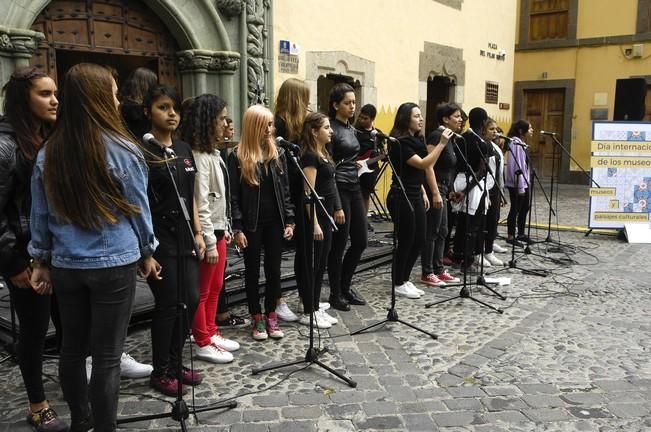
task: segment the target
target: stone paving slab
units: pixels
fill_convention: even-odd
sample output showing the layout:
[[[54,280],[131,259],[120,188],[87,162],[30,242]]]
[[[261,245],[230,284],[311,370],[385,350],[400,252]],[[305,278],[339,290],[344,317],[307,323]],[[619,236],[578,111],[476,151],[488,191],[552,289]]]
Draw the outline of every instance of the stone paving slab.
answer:
[[[308,343],[306,327],[285,323],[286,337],[279,341],[252,342],[247,329],[226,331],[226,336],[238,340],[242,346],[229,366],[194,361],[206,378],[195,390],[196,405],[203,406],[228,398],[236,398],[239,404],[234,410],[201,413],[188,421],[191,430],[200,431],[404,431],[486,432],[539,431],[651,431],[651,327],[648,246],[625,244],[612,236],[596,235],[587,238],[576,232],[553,233],[553,238],[561,240],[562,254],[556,245],[534,244],[531,255],[518,254],[518,267],[548,270],[551,276],[543,278],[512,269],[500,273],[513,279],[511,285],[496,288],[508,298],[503,301],[474,289],[475,297],[505,311],[500,315],[469,300],[458,299],[427,309],[424,304],[458,294],[458,288],[423,288],[427,294],[419,300],[397,299],[397,308],[401,319],[439,335],[436,341],[400,323],[387,323],[367,333],[351,336],[350,332],[385,318],[390,298],[390,276],[388,266],[355,275],[354,283],[369,305],[333,314],[341,320],[338,325],[317,335],[315,344],[328,348],[321,361],[358,382],[354,390],[319,366],[294,367],[253,375],[250,370],[270,363],[304,358]],[[26,402],[18,368],[10,363],[0,364],[0,431],[30,431],[23,419]],[[119,415],[150,414],[170,409],[143,380],[122,380]],[[587,220],[586,188],[562,185],[558,212],[564,225],[584,225]],[[66,419],[69,414],[58,385],[56,361],[46,361],[46,392],[55,409]],[[149,329],[141,327],[131,329],[127,342],[128,352],[141,361],[151,357]],[[177,423],[168,419],[130,424],[125,430],[178,431]],[[539,196],[536,210],[539,221],[546,215]],[[287,298],[293,308],[298,301],[294,293]],[[417,264],[411,280],[418,281],[420,268]],[[535,235],[542,238],[546,233],[540,230]]]

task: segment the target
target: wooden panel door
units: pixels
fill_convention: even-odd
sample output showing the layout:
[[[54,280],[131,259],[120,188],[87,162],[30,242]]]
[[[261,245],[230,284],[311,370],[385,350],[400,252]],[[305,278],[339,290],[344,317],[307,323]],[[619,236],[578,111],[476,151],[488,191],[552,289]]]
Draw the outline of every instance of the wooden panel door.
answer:
[[[525,118],[532,124],[534,131],[533,137],[526,139],[529,146],[532,164],[539,176],[544,177],[551,176],[553,166],[558,163],[561,149],[556,148],[556,156],[554,160],[554,142],[550,137],[540,134],[540,130],[552,131],[558,134],[557,138],[563,143],[563,134],[565,89],[545,89],[543,90],[525,90],[524,98],[525,104]]]
[[[648,88],[647,89],[645,101],[645,114],[644,121],[651,121],[651,85],[646,87]]]

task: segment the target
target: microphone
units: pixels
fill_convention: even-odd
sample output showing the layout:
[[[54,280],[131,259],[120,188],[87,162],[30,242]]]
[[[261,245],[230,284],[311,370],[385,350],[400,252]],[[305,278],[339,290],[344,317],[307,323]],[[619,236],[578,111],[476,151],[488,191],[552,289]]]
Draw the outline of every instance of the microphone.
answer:
[[[173,149],[162,144],[150,133],[146,133],[142,138],[143,141],[153,146],[159,147],[162,153],[172,158],[177,157]]]
[[[461,135],[453,131],[452,132],[453,136],[459,138],[464,138]],[[443,132],[446,128],[446,127],[442,125],[438,127],[437,130]]]
[[[293,143],[286,140],[281,136],[277,136],[279,137],[276,137],[276,144],[284,149],[294,155],[298,155],[300,151],[300,150],[299,146]]]
[[[500,139],[504,139],[506,141],[512,141],[512,138],[505,136],[501,134],[496,134],[496,138]]]
[[[387,140],[391,142],[399,142],[396,138],[389,136],[383,134],[375,129],[373,129],[370,134],[372,139],[374,139],[379,138],[383,140]]]
[[[557,135],[557,133],[548,131],[540,130],[540,134],[544,135],[555,136]]]

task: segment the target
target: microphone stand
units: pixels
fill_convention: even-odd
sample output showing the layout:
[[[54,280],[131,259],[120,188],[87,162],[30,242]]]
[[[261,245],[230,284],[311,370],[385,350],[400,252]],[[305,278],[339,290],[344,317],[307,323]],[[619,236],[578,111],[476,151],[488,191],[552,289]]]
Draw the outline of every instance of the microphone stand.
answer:
[[[524,274],[534,275],[536,276],[545,277],[548,275],[546,270],[542,269],[530,269],[517,267],[517,260],[527,254],[527,252],[516,259],[515,254],[515,246],[517,239],[515,235],[511,244],[511,259],[506,267],[487,274],[492,275],[506,270],[514,268],[521,271]],[[507,152],[511,153],[511,158],[515,163],[517,168],[516,173],[516,185],[519,184],[519,177],[522,176],[529,190],[532,191],[531,183],[524,174],[522,167],[519,163],[513,152],[511,144],[510,146],[509,144]],[[523,151],[525,151],[525,158],[529,159],[523,146]],[[511,206],[513,206],[514,202],[511,202]],[[530,211],[529,218],[531,215],[531,209]],[[531,195],[530,197],[530,204],[531,202]],[[547,199],[546,194],[545,197]]]
[[[396,268],[397,230],[399,225],[400,213],[400,205],[396,206],[394,221],[394,228],[392,232],[392,256],[391,279],[391,298],[386,319],[377,322],[352,332],[351,335],[357,335],[382,325],[388,322],[395,322],[400,323],[429,336],[433,339],[438,339],[437,335],[427,331],[415,325],[400,319],[396,307],[396,295],[395,291],[396,285]],[[386,160],[391,169],[396,180],[403,199],[404,199],[413,214],[414,208],[408,198],[402,181],[396,170],[390,157],[387,157]],[[401,145],[397,142],[392,145]]]
[[[459,294],[455,296],[439,301],[427,303],[424,307],[428,308],[454,300],[459,299],[469,299],[485,307],[501,314],[503,310],[499,309],[472,296],[472,284],[468,279],[468,272],[470,267],[468,258],[473,255],[469,251],[472,235],[470,231],[471,216],[469,212],[469,196],[472,189],[477,186],[482,193],[480,200],[485,199],[485,190],[477,179],[477,176],[467,159],[467,154],[461,151],[456,142],[453,141],[458,154],[464,162],[465,166],[466,190],[464,195],[466,208],[465,215],[465,222],[466,230],[465,234],[463,276],[463,283],[460,285],[457,284],[445,285],[450,287],[457,286],[461,286]],[[470,188],[470,182],[471,178],[475,180],[475,184]],[[467,142],[463,149],[467,151]],[[499,294],[487,286],[497,295]],[[465,141],[464,137],[460,136]]]
[[[557,138],[557,136],[554,132],[553,134],[549,134],[552,138],[553,142],[574,162],[585,175],[589,179],[590,184],[594,184],[598,188],[602,188],[583,167],[576,160]],[[552,207],[554,183],[554,176],[556,165],[554,161],[552,167],[551,185],[550,188],[550,209],[548,219],[548,223],[547,236],[544,242],[553,242],[551,235],[551,225]],[[556,159],[556,145],[553,148],[553,161]],[[589,235],[592,230],[589,230],[586,234],[586,236]],[[560,156],[559,158],[559,167],[560,165]]]
[[[226,408],[231,409],[237,407],[238,403],[234,401],[220,402],[204,407],[194,407],[190,410],[183,398],[183,351],[184,339],[189,335],[183,334],[181,322],[189,323],[185,301],[184,281],[185,271],[185,263],[182,255],[181,244],[181,236],[177,240],[177,313],[176,320],[180,328],[178,333],[177,348],[178,355],[176,368],[178,385],[176,399],[173,404],[171,412],[146,415],[117,418],[117,424],[121,424],[164,418],[171,418],[179,423],[182,431],[187,431],[186,419],[192,414]],[[198,248],[194,240],[194,234],[191,224],[191,219],[184,198],[181,197],[176,180],[169,163],[170,160],[176,160],[175,154],[173,159],[164,154],[164,162],[175,193],[184,222],[178,219],[178,233],[185,231],[191,240],[197,259],[199,259]]]
[[[302,177],[309,190],[306,202],[308,206],[308,213],[306,234],[312,243],[312,249],[306,262],[306,269],[308,277],[306,279],[308,285],[307,288],[311,294],[312,303],[314,303],[315,294],[314,289],[314,274],[313,270],[315,249],[314,244],[314,220],[316,216],[315,208],[316,204],[327,218],[330,226],[334,232],[338,230],[335,222],[331,215],[327,212],[322,202],[323,198],[319,196],[314,188],[309,182],[298,161],[296,156],[288,147],[286,151],[290,156],[290,158]],[[309,344],[305,357],[289,362],[272,364],[261,368],[252,369],[252,376],[264,372],[305,363],[308,366],[315,364],[323,369],[339,378],[354,389],[357,385],[356,382],[333,369],[318,359],[320,355],[327,352],[327,347],[320,349],[315,348],[314,343],[314,311],[310,313],[309,330]]]

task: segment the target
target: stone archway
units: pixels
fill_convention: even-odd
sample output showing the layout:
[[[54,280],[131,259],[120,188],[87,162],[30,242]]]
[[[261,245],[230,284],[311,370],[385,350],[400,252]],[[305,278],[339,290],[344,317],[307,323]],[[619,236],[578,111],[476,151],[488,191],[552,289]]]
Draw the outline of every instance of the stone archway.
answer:
[[[375,63],[344,51],[312,51],[306,53],[306,63],[307,67],[305,80],[308,84],[310,88],[310,105],[313,109],[317,108],[317,100],[318,96],[317,83],[319,77],[326,77],[331,74],[345,76],[351,78],[353,82],[359,83],[359,106],[369,103],[377,105],[377,90],[375,86]]]

